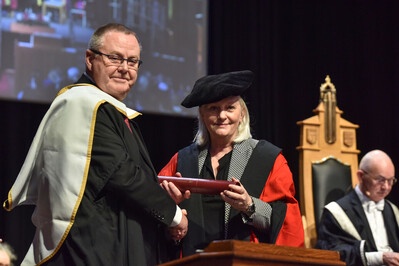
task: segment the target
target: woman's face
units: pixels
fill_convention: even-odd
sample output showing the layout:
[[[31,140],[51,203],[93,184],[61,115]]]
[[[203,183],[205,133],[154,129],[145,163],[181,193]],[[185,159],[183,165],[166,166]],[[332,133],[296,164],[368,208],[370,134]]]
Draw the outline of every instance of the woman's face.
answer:
[[[199,107],[200,115],[210,135],[211,140],[221,140],[231,142],[233,141],[238,133],[238,125],[242,122],[243,116],[242,108],[240,102],[240,96],[232,96],[213,103],[205,104]]]

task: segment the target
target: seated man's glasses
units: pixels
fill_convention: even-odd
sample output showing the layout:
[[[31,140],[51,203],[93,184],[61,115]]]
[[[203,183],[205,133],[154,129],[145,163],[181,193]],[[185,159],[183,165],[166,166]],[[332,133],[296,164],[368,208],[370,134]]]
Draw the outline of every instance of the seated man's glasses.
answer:
[[[394,177],[390,178],[386,178],[382,176],[372,177],[371,177],[369,173],[361,169],[364,173],[365,175],[369,175],[373,181],[381,185],[386,183],[387,182],[389,186],[392,186],[397,183],[397,179]]]
[[[134,69],[138,69],[142,63],[142,62],[143,61],[133,57],[131,58],[124,58],[118,55],[114,54],[105,54],[99,51],[94,49],[89,49],[94,53],[103,56],[107,57],[109,61],[109,63],[115,66],[117,66],[121,65],[125,61],[127,62],[128,68]]]

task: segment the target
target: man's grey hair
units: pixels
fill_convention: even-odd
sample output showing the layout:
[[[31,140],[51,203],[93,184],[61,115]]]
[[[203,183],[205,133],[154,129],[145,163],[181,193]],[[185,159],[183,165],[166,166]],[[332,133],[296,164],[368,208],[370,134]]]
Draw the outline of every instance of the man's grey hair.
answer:
[[[140,50],[141,52],[142,48],[142,47],[136,33],[133,30],[126,26],[122,24],[116,23],[109,23],[100,27],[94,32],[89,41],[88,45],[88,49],[90,49],[99,50],[103,45],[103,37],[106,33],[114,31],[117,32],[121,32],[126,34],[135,36],[138,42],[139,42]]]

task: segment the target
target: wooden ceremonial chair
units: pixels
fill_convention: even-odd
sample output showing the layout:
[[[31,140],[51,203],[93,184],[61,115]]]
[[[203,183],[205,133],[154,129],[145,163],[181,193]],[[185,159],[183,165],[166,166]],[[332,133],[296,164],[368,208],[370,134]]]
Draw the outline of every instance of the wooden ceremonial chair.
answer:
[[[320,99],[319,104],[313,111],[316,115],[296,123],[300,126],[300,145],[296,148],[299,152],[299,171],[300,205],[305,234],[305,246],[309,248],[314,248],[317,241],[317,231],[318,223],[322,213],[323,207],[330,202],[338,199],[345,195],[357,183],[358,155],[361,151],[357,150],[356,135],[356,130],[359,126],[344,119],[341,116],[343,112],[337,107],[336,100],[336,90],[328,75],[320,88]]]

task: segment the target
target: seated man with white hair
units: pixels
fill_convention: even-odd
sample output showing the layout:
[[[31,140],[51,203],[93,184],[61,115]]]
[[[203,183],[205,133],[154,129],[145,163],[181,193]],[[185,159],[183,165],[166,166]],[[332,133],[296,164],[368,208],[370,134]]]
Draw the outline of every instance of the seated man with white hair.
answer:
[[[355,189],[339,200],[332,202],[325,206],[318,231],[318,238],[317,247],[323,249],[339,251],[341,259],[348,265],[399,265],[399,210],[394,204],[386,199],[393,186],[397,181],[395,177],[395,169],[391,158],[384,152],[380,150],[372,150],[361,159],[357,173],[359,182]]]

